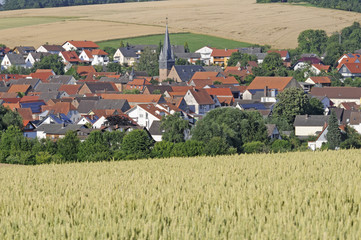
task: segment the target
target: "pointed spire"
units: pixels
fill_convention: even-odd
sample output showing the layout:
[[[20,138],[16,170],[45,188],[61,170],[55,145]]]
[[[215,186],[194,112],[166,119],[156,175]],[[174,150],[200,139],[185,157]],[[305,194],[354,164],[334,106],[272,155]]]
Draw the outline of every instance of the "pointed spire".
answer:
[[[161,50],[159,57],[160,68],[163,69],[171,69],[171,68],[174,64],[175,60],[174,55],[170,41],[168,27],[168,18],[166,18],[166,30],[164,40],[163,47]]]

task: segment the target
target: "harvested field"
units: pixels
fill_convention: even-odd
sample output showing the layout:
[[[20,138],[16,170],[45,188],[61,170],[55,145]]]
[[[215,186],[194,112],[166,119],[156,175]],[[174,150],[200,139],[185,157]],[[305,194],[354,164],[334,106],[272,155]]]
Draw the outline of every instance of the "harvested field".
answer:
[[[3,18],[16,17],[77,17],[77,19],[0,30],[0,42],[10,46],[19,45],[33,45],[37,46],[45,42],[58,43],[73,39],[83,40],[84,39],[98,41],[132,37],[160,33],[164,32],[165,17],[169,17],[170,32],[191,32],[221,37],[249,43],[269,44],[276,48],[294,48],[297,44],[297,37],[300,32],[307,29],[324,29],[330,34],[352,24],[355,21],[361,22],[361,14],[352,12],[276,3],[270,4],[256,4],[254,0],[227,0],[227,2],[216,0],[171,0],[167,1],[111,4],[43,9],[20,10],[1,12],[0,25]]]

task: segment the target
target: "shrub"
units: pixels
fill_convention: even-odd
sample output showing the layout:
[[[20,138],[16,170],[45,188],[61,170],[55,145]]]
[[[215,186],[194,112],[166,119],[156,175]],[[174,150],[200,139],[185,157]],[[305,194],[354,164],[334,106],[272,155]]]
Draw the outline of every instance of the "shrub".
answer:
[[[228,154],[228,150],[230,147],[227,143],[225,139],[220,137],[213,137],[206,145],[205,143],[204,151],[205,155],[210,156],[223,155]]]
[[[290,142],[286,140],[276,140],[272,143],[271,148],[272,152],[286,152],[291,150],[292,148],[292,146]]]
[[[245,143],[243,146],[243,151],[246,153],[257,153],[266,152],[266,148],[265,144],[259,141],[252,141],[254,142]]]

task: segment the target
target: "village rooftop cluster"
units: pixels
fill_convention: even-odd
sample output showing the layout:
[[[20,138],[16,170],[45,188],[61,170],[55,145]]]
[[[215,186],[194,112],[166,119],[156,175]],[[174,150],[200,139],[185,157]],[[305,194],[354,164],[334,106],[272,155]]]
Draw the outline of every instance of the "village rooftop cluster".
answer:
[[[1,70],[16,66],[30,68],[43,57],[55,54],[59,56],[64,65],[65,72],[78,65],[76,72],[82,79],[76,79],[71,75],[56,75],[52,69],[40,69],[28,75],[14,74],[0,74],[0,104],[20,114],[23,119],[24,135],[29,138],[49,138],[55,140],[64,137],[67,131],[76,131],[79,138],[84,139],[94,130],[109,131],[130,131],[134,129],[145,129],[155,141],[161,141],[163,132],[160,127],[162,117],[172,114],[178,113],[192,125],[213,109],[223,107],[237,108],[243,111],[257,111],[265,118],[271,117],[273,107],[277,101],[277,95],[288,88],[299,88],[306,92],[310,98],[317,98],[323,103],[324,115],[297,115],[294,122],[295,135],[300,138],[306,138],[310,136],[318,136],[316,141],[309,142],[309,147],[314,150],[326,142],[327,125],[331,109],[335,109],[340,126],[349,125],[361,133],[361,115],[360,108],[361,88],[353,87],[331,87],[331,79],[326,76],[316,76],[324,72],[329,72],[330,66],[322,64],[322,58],[310,53],[302,55],[298,62],[291,66],[289,54],[286,50],[262,52],[262,47],[256,47],[233,49],[218,49],[206,46],[194,52],[186,52],[184,46],[171,46],[167,27],[162,48],[159,57],[159,76],[148,76],[147,72],[131,70],[124,74],[113,72],[97,72],[94,66],[105,66],[112,62],[128,66],[136,65],[144,49],[148,48],[155,52],[158,45],[139,45],[127,46],[117,49],[111,62],[108,53],[100,49],[98,45],[91,41],[68,41],[61,45],[43,45],[37,48],[19,46],[12,49],[0,48]],[[314,74],[304,82],[298,82],[294,77],[257,77],[247,86],[241,85],[239,79],[243,79],[252,73],[252,69],[262,64],[264,58],[271,52],[279,53],[285,66],[294,68],[294,70],[308,68]],[[343,54],[338,61],[337,69],[344,78],[361,76],[361,56],[358,52],[351,54]],[[249,61],[245,67],[237,66],[226,66],[233,52],[246,53],[257,57],[257,61]],[[121,116],[129,120],[124,126],[110,126],[107,120],[108,116]],[[281,135],[275,124],[267,124],[269,138],[280,139]],[[176,58],[186,60],[189,65],[175,65]],[[139,90],[139,94],[127,94],[127,91]]]

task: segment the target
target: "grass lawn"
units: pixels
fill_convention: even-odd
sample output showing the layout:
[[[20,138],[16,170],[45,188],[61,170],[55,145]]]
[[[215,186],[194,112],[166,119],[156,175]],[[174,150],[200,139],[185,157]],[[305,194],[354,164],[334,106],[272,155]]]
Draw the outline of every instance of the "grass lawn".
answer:
[[[211,36],[199,34],[189,33],[175,33],[170,35],[171,44],[176,45],[183,45],[186,41],[191,51],[197,50],[205,46],[209,46],[217,48],[229,48],[229,49],[233,48],[246,47],[252,44],[222,38]],[[117,39],[98,42],[97,43],[101,48],[108,47],[119,48],[120,41],[123,41],[125,45],[128,41],[129,44],[137,45],[139,44],[156,45],[164,41],[164,34],[160,34],[158,35],[151,35],[131,38]]]
[[[68,17],[11,17],[9,18],[0,18],[0,30],[19,27],[35,25],[62,21],[70,18]]]

